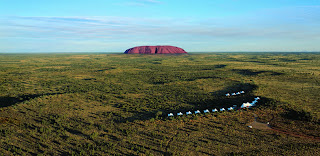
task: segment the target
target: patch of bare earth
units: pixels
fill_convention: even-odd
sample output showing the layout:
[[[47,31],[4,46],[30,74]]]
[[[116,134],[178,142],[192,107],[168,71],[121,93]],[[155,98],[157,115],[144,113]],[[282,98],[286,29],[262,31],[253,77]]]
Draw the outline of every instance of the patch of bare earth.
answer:
[[[263,130],[270,130],[271,129],[269,125],[270,124],[259,122],[257,120],[258,116],[257,115],[253,113],[254,117],[254,121],[246,125],[249,126],[252,128]]]

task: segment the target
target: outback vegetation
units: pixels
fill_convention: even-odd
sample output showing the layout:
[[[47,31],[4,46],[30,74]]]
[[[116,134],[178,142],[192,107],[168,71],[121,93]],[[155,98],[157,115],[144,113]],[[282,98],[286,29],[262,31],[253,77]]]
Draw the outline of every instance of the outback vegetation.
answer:
[[[114,54],[83,54],[0,54],[0,154],[5,155],[276,155],[320,155],[320,95],[320,53],[193,53],[186,55],[136,55]],[[173,113],[218,108],[225,108],[235,105],[239,106],[244,102],[252,101],[255,96],[262,97],[257,106],[249,110],[223,112],[168,118],[167,113]],[[248,128],[247,124],[254,120],[253,113],[257,114],[259,122],[269,122],[272,127],[278,130],[261,130]],[[245,90],[246,94],[226,98],[225,93],[231,92]]]

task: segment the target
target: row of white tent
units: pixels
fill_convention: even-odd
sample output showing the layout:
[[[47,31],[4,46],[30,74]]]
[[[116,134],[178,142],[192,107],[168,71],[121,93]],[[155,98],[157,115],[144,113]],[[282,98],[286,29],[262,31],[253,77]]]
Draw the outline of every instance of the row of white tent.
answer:
[[[246,102],[248,103],[243,103],[240,108],[248,108],[252,107],[256,105],[257,101],[258,100],[261,98],[257,97],[256,97],[254,101],[252,103]],[[232,106],[234,107],[230,107],[226,109],[229,110],[230,111],[236,109],[236,107],[237,105]],[[207,109],[202,111],[205,113],[209,113],[210,112],[209,109]],[[194,113],[194,114],[198,114],[201,113],[200,110],[196,110]],[[217,108],[213,109],[212,108],[212,112],[218,112],[218,109]],[[190,111],[186,112],[186,115],[191,115],[192,113],[193,112]],[[177,116],[182,116],[183,114],[184,113],[181,112],[177,113]],[[172,117],[175,115],[172,113],[170,113],[169,112],[168,117]],[[221,111],[219,112],[225,111],[227,110],[224,108],[219,109]]]
[[[251,102],[243,103],[240,108],[249,108],[255,106],[256,106],[256,103],[259,102],[257,101],[261,99],[258,97],[256,97],[255,100],[250,103]]]
[[[227,96],[234,96],[246,93],[244,91],[240,91],[235,93],[230,93],[224,94]]]

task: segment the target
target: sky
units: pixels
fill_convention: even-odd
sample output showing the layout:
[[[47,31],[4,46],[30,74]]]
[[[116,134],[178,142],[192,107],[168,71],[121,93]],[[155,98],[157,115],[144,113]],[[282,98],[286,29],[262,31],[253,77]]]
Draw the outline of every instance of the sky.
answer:
[[[170,45],[180,47],[189,52],[316,52],[320,52],[320,0],[187,0],[68,0],[0,0],[0,53],[23,52],[29,53],[48,52],[123,52],[129,48],[145,45]]]

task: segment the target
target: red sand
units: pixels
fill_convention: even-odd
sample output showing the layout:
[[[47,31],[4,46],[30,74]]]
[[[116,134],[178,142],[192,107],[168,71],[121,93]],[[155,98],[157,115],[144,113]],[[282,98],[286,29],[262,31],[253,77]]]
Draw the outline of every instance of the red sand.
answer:
[[[134,47],[126,50],[124,53],[129,54],[179,54],[188,53],[181,48],[172,46],[137,46],[139,47]]]

